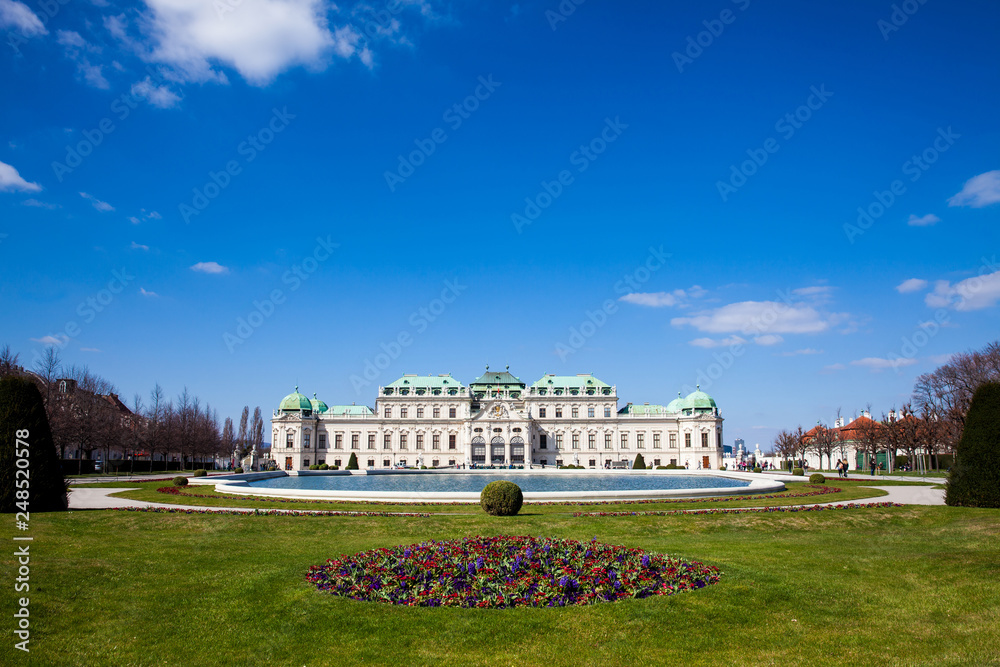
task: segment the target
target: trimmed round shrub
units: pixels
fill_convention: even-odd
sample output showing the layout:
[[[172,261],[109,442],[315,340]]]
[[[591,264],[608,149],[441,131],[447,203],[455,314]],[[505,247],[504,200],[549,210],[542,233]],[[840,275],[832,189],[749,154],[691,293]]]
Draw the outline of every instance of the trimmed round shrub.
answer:
[[[1000,508],[1000,382],[982,384],[975,392],[970,405],[962,435],[956,449],[955,459],[946,484],[946,504],[953,506],[982,507]]]
[[[319,465],[318,470],[327,470],[329,469],[329,465],[325,463]]]
[[[825,476],[820,473],[812,473],[809,478],[810,483],[815,484],[824,484],[826,480]]]
[[[195,470],[193,474],[194,477],[200,477],[207,476],[207,470],[203,469],[198,469],[200,470]]]
[[[761,466],[756,466],[753,468],[753,472],[757,473],[761,473],[762,471],[763,470],[759,467]]]
[[[657,470],[663,470],[667,469],[667,466],[666,466],[661,465],[656,467]]]
[[[188,485],[188,479],[183,476],[178,476],[173,479],[173,485],[179,487],[184,487]]]
[[[504,479],[488,483],[481,492],[480,505],[485,512],[494,516],[512,516],[518,513],[523,503],[523,495],[519,485]]]
[[[339,470],[340,466],[336,465],[333,465],[328,468],[331,470]]]
[[[0,512],[37,512],[58,511],[67,510],[67,485],[63,475],[41,394],[36,385],[28,380],[11,376],[0,380]],[[19,459],[26,464],[30,482],[27,490],[16,489],[17,471],[23,469],[18,464]]]
[[[796,476],[803,476],[804,472],[803,468],[802,468],[797,467],[792,469],[792,474]]]
[[[242,467],[236,467],[233,472],[236,474],[242,474],[244,471]]]

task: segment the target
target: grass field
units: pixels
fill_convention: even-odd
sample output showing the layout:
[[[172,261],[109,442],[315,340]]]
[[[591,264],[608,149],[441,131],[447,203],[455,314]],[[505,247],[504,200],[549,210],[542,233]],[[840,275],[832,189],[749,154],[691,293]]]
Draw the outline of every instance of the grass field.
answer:
[[[576,518],[563,514],[534,513],[510,518],[436,515],[428,518],[288,517],[148,514],[94,511],[31,515],[31,604],[32,636],[30,656],[14,650],[10,636],[0,649],[0,663],[50,665],[242,665],[463,664],[896,665],[1000,665],[1000,512],[946,507],[909,507],[792,514]],[[719,584],[692,593],[579,608],[495,610],[404,608],[349,601],[318,592],[303,581],[307,568],[330,557],[375,547],[473,535],[502,533],[554,536],[630,545],[718,565],[725,574]],[[3,580],[13,581],[16,567],[10,557],[3,559]],[[4,609],[14,609],[12,585],[5,585]],[[10,545],[14,522],[5,521],[1,533]]]

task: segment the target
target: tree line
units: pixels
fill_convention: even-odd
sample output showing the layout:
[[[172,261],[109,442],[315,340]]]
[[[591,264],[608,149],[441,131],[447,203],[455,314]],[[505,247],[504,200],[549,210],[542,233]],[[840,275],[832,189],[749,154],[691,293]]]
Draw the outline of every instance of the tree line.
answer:
[[[972,397],[978,387],[990,382],[1000,382],[1000,341],[994,341],[981,350],[958,353],[932,372],[919,376],[915,383],[911,400],[898,409],[894,408],[877,419],[870,418],[872,405],[867,406],[864,415],[841,428],[830,428],[821,424],[806,432],[800,425],[793,430],[782,430],[775,437],[773,443],[775,453],[790,459],[805,458],[808,453],[816,454],[822,463],[824,456],[832,468],[833,457],[846,458],[849,446],[864,454],[866,462],[882,450],[893,456],[900,452],[906,455],[911,465],[918,455],[927,454],[935,462],[939,454],[952,454],[961,438]]]

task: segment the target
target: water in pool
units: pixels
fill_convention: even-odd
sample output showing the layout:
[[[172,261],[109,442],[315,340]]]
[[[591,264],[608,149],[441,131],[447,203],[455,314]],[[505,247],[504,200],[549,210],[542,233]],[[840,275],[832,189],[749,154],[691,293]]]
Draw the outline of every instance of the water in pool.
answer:
[[[747,487],[748,481],[715,476],[640,474],[578,474],[562,475],[538,473],[532,474],[518,474],[511,472],[490,471],[441,474],[403,473],[371,475],[341,475],[282,477],[249,482],[252,487],[283,489],[394,492],[480,492],[487,483],[501,479],[513,480],[525,492],[615,491],[640,491],[677,489],[726,488]]]

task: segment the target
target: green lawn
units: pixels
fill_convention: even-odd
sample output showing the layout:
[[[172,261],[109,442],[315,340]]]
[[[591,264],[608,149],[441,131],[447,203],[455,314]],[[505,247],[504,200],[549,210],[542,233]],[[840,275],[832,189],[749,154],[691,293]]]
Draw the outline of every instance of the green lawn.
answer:
[[[172,515],[95,511],[31,515],[31,664],[41,665],[349,665],[353,664],[614,665],[651,664],[709,665],[977,665],[1000,664],[1000,512],[935,506],[791,514],[578,518],[553,513],[497,518],[481,515],[405,518]],[[719,585],[675,596],[568,609],[479,610],[402,608],[349,601],[318,592],[303,581],[307,567],[339,554],[424,540],[499,533],[546,535],[619,543],[715,564],[725,573]],[[0,649],[0,665],[30,664],[9,638]],[[9,555],[2,560],[4,581],[13,582],[16,566]],[[3,605],[9,622],[16,594],[5,584]],[[13,521],[8,516],[1,538],[12,544]]]
[[[169,482],[103,482],[75,487],[139,487],[139,489],[113,494],[117,497],[153,502],[214,507],[244,507],[319,510],[442,513],[467,513],[480,511],[477,505],[421,504],[391,504],[344,502],[281,502],[266,500],[259,501],[215,492],[215,486],[189,485],[184,492],[212,496],[208,498],[169,495],[157,492],[157,487],[170,486]],[[526,504],[521,513],[540,514],[561,514],[579,511],[587,512],[605,509],[609,511],[642,511],[726,507],[751,507],[857,501],[863,499],[876,499],[885,492],[865,487],[863,482],[830,482],[826,486],[843,489],[837,493],[803,497],[795,494],[814,491],[815,487],[802,483],[786,483],[787,491],[779,494],[767,494],[778,497],[716,502],[696,501],[677,503],[582,504]],[[888,481],[885,485],[906,485],[906,482]]]

